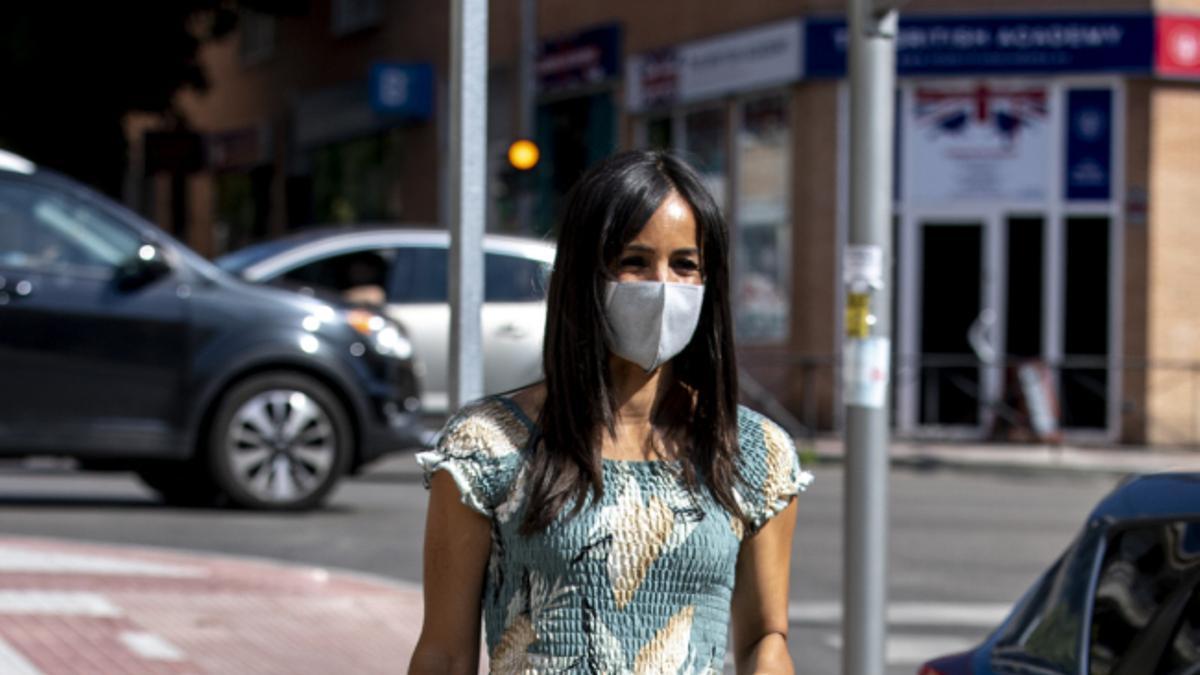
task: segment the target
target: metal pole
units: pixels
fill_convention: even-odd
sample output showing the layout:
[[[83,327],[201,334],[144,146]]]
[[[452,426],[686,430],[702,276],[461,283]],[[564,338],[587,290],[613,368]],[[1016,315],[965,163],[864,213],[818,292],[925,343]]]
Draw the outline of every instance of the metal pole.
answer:
[[[535,142],[536,87],[535,64],[539,44],[537,36],[537,0],[521,0],[520,9],[520,38],[518,66],[519,76],[518,88],[519,102],[517,121],[517,137]],[[528,234],[533,232],[534,197],[528,185],[523,182],[517,198],[517,212],[518,226],[521,232]]]
[[[450,258],[449,281],[451,316],[449,374],[449,402],[451,411],[481,396],[483,389],[481,308],[482,304],[484,260],[482,243],[486,210],[486,172],[485,161],[486,133],[488,21],[487,0],[453,0],[451,12],[450,97]]]
[[[880,7],[869,0],[849,0],[851,105],[850,230],[843,268],[846,286],[846,336],[843,355],[844,393],[846,407],[845,542],[846,563],[843,593],[843,672],[847,675],[881,675],[885,672],[887,585],[888,438],[889,430],[887,385],[890,369],[892,230],[892,190],[895,77],[895,37],[898,21],[895,6]]]

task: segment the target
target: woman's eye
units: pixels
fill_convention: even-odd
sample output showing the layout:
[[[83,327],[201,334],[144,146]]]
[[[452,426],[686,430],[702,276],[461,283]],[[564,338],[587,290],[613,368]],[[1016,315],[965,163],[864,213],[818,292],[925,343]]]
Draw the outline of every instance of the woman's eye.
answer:
[[[632,256],[621,259],[619,263],[620,267],[634,267],[643,265],[644,263],[643,258],[636,256]]]
[[[695,271],[699,269],[699,265],[696,261],[688,259],[684,259],[676,261],[675,265],[680,268],[689,271]]]

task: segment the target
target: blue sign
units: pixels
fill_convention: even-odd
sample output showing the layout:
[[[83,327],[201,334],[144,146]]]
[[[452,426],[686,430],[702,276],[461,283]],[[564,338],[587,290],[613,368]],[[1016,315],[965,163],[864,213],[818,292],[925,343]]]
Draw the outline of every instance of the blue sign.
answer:
[[[1108,89],[1074,89],[1067,92],[1067,133],[1065,191],[1068,200],[1106,200],[1110,198],[1112,179],[1112,91]]]
[[[1154,19],[1152,14],[1130,14],[1055,16],[1042,15],[1024,16],[901,17],[897,40],[897,72],[902,75],[931,75],[1072,72],[1151,72],[1154,61]],[[844,19],[813,19],[806,22],[805,63],[807,77],[840,77],[845,75],[849,35]]]
[[[376,62],[371,65],[369,82],[371,107],[377,114],[423,120],[428,119],[432,116],[433,98],[433,75],[432,66],[427,63]]]
[[[541,45],[536,62],[537,78],[541,92],[557,91],[602,83],[619,77],[621,68],[621,27],[616,24],[608,24],[556,39],[544,41]]]

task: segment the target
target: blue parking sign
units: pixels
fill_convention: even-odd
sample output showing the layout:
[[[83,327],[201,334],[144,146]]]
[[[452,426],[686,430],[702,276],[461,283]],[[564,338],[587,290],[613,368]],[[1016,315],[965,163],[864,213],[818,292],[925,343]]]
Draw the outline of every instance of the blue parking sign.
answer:
[[[432,66],[427,63],[377,62],[372,64],[370,72],[370,101],[372,109],[378,114],[423,120],[432,116],[433,80]]]

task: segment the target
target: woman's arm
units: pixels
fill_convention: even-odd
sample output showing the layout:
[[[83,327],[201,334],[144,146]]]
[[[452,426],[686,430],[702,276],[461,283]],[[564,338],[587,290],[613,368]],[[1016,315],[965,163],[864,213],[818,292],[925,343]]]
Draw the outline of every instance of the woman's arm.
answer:
[[[787,613],[789,576],[793,533],[796,520],[796,499],[763,526],[758,532],[743,541],[737,563],[732,605],[733,648],[738,674],[776,673],[793,674],[793,664],[787,649],[788,617]]]
[[[421,633],[410,663],[409,674],[476,674],[478,669],[482,591],[491,544],[490,522],[485,517],[461,503],[459,489],[446,471],[437,471],[432,478],[424,548],[424,619]]]

